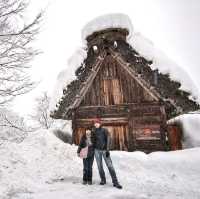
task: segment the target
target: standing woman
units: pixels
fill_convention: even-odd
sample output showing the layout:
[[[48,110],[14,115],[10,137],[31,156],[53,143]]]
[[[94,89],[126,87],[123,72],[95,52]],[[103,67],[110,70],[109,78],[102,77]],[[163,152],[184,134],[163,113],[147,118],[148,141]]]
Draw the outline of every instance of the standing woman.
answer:
[[[84,185],[89,184],[87,185],[92,185],[92,173],[94,157],[94,153],[93,136],[92,131],[89,129],[87,129],[86,132],[81,138],[77,152],[78,156],[83,159],[83,183]]]

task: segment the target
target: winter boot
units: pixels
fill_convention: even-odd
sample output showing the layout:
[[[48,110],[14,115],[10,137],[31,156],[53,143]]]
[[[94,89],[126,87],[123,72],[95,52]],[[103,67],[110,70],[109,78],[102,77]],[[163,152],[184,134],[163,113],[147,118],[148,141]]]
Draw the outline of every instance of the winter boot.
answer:
[[[88,181],[88,183],[87,181],[88,185],[92,185],[92,181]]]
[[[122,189],[122,187],[119,183],[115,183],[114,185],[113,183],[113,186],[119,189]]]
[[[85,185],[87,184],[87,181],[83,181],[82,184]]]
[[[101,180],[100,185],[105,185],[106,184],[106,180]]]

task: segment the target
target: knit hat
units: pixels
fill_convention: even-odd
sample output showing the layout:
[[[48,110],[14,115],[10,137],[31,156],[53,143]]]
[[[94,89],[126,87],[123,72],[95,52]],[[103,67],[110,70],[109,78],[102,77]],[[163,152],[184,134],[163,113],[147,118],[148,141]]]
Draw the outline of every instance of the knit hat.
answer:
[[[99,118],[95,118],[93,122],[95,123],[93,124],[97,123],[101,124],[101,119]]]

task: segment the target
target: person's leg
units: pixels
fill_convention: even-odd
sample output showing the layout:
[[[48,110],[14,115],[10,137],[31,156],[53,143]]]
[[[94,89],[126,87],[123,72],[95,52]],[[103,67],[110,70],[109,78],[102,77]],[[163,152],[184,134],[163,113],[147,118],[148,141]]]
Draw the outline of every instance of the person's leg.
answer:
[[[103,157],[108,168],[110,175],[112,179],[113,184],[118,184],[118,181],[114,167],[112,163],[111,157],[110,156],[106,157],[106,151],[103,151]]]
[[[83,159],[83,184],[86,184],[87,182],[87,160],[85,159]]]
[[[90,157],[89,156],[88,169],[88,184],[92,184],[92,179],[93,167],[94,155]]]
[[[106,183],[106,179],[105,174],[103,167],[102,156],[102,154],[103,156],[102,151],[98,150],[95,149],[95,157],[99,173],[101,180],[101,184],[105,184]]]
[[[90,173],[89,174],[90,170],[90,158],[89,157],[85,159],[86,161],[86,181],[88,182],[89,181],[89,177]]]

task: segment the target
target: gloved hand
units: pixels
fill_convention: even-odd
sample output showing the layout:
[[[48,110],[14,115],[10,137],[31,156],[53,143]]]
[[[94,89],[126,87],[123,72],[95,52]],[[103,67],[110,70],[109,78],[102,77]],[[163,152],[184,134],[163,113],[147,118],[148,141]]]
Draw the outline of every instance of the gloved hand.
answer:
[[[110,152],[108,151],[106,151],[106,157],[109,157],[110,156]]]

